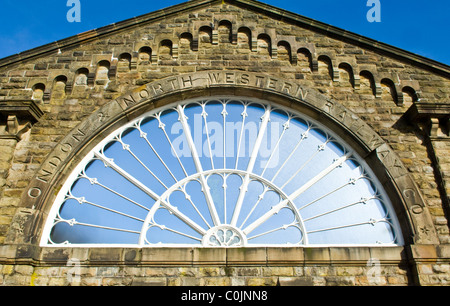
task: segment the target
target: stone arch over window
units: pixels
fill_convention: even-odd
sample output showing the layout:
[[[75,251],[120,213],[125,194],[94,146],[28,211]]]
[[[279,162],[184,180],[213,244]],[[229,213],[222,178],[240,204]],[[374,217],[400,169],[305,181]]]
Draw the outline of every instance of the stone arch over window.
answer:
[[[286,119],[290,117],[282,114],[287,111],[301,119],[297,122],[318,124],[317,135],[326,139],[328,131],[332,130],[339,139],[336,151],[347,152],[343,148],[347,146],[357,153],[373,172],[374,177],[378,178],[392,203],[393,210],[400,218],[398,223],[405,241],[410,243],[413,236],[416,241],[433,241],[432,232],[424,233],[417,230],[413,224],[426,224],[430,222],[424,205],[420,203],[420,197],[418,191],[403,169],[399,160],[386,144],[359,119],[341,106],[321,96],[310,89],[306,89],[286,80],[270,78],[269,86],[279,85],[278,91],[264,87],[254,87],[249,84],[258,84],[263,77],[269,80],[268,76],[239,72],[222,72],[206,72],[200,75],[183,75],[177,78],[170,77],[148,85],[139,91],[112,101],[93,114],[63,139],[43,165],[24,196],[24,206],[30,205],[39,213],[34,216],[39,219],[31,224],[42,224],[48,214],[56,211],[54,188],[60,188],[64,182],[73,181],[80,175],[79,161],[87,156],[99,145],[103,148],[110,147],[100,143],[106,135],[113,135],[115,144],[125,153],[130,154],[127,150],[129,144],[124,137],[129,126],[133,129],[141,128],[142,133],[138,130],[138,138],[144,141],[149,134],[143,128],[142,123],[156,124],[156,129],[162,132],[162,127],[169,127],[165,121],[156,119],[166,115],[182,119],[176,127],[171,126],[170,131],[180,136],[186,135],[178,132],[193,127],[192,123],[178,114],[183,114],[189,118],[196,118],[202,122],[209,114],[211,122],[224,122],[220,120],[213,120],[214,111],[203,103],[216,99],[212,106],[220,109],[215,116],[221,120],[226,113],[232,128],[239,132],[236,118],[249,120],[248,124],[252,122],[245,112],[231,110],[235,107],[245,107],[244,100],[257,107],[251,111],[257,112],[258,124],[269,108],[274,117],[283,118],[283,128],[288,126]],[[223,234],[238,237],[244,241],[249,238],[226,224],[219,228],[215,227],[215,233],[202,230],[194,225],[194,231],[204,233],[203,237],[219,237]],[[175,189],[184,195],[188,183],[201,184],[201,178],[196,176],[196,180],[179,180],[181,189]],[[190,150],[189,141],[182,137],[172,141],[178,144],[177,148],[182,152]],[[73,194],[72,200],[82,206],[93,206],[85,196]],[[236,90],[226,91],[229,86],[221,88],[220,84],[226,85],[231,78],[235,78],[240,95],[235,97]],[[192,79],[201,80],[215,80],[214,87],[191,83]],[[342,158],[348,158],[345,153],[336,159],[332,157],[331,164],[335,168]],[[87,183],[97,185],[99,182],[85,172]],[[268,181],[262,181],[261,186],[273,191],[275,187]],[[42,226],[33,227],[33,235],[42,236]],[[77,218],[68,218],[64,224],[70,227],[77,222]],[[217,137],[210,142],[219,145],[225,137]],[[111,168],[112,162],[108,158],[100,161]],[[190,92],[189,100],[180,96],[181,92]],[[328,215],[330,211],[310,216],[312,220],[323,214]],[[268,143],[261,140],[261,147],[270,148]],[[250,130],[243,129],[242,135],[251,135]],[[195,159],[190,158],[192,169],[196,167]],[[256,178],[250,173],[248,178],[251,183]],[[377,219],[369,220],[368,225],[376,224]],[[52,226],[53,219],[49,219],[46,224]],[[244,167],[242,174],[246,174],[249,167]],[[344,122],[343,112],[349,112]],[[224,186],[223,182],[216,182],[216,186]],[[206,137],[203,145],[208,149]],[[319,199],[311,198],[307,204]],[[411,210],[419,214],[404,213]],[[266,213],[271,216],[273,212],[269,209]],[[230,109],[223,109],[225,105],[230,105]],[[110,134],[121,129],[121,133]],[[214,174],[224,175],[227,171]],[[358,203],[367,201],[359,198]],[[420,204],[420,211],[414,208]],[[218,92],[222,97],[215,98]],[[234,102],[224,103],[225,99]],[[209,157],[207,149],[204,156]],[[230,166],[235,163],[226,161]],[[195,111],[200,106],[201,112]],[[178,214],[175,208],[172,213]],[[155,174],[154,169],[148,168]],[[154,91],[158,87],[161,91]],[[282,134],[283,129],[277,131]],[[254,197],[259,198],[260,193]],[[202,107],[206,107],[204,113]],[[274,132],[273,135],[281,135]],[[215,197],[221,196],[216,193]],[[156,229],[161,230],[163,226]],[[302,193],[297,189],[293,190]],[[179,162],[175,159],[175,164]],[[189,201],[189,196],[185,200]],[[339,146],[343,143],[344,147]]]
[[[230,96],[212,97],[183,101],[147,113],[115,131],[98,145],[83,160],[62,188],[56,201],[44,234],[50,245],[69,244],[73,245],[110,243],[149,246],[165,245],[172,246],[196,245],[201,246],[328,245],[401,245],[403,240],[394,211],[380,184],[360,157],[338,137],[314,120],[263,100]],[[205,128],[207,136],[201,137]]]

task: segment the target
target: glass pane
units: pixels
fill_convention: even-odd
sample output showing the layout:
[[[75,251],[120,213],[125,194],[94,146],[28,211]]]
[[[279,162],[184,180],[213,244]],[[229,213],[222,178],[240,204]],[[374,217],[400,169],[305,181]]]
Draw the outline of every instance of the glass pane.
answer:
[[[351,245],[398,244],[401,239],[391,205],[380,185],[362,159],[331,131],[309,118],[263,101],[223,97],[192,100],[172,105],[148,113],[134,120],[110,135],[86,157],[60,191],[52,215],[47,224],[48,244],[134,244],[142,246],[167,245],[229,246],[272,245]]]

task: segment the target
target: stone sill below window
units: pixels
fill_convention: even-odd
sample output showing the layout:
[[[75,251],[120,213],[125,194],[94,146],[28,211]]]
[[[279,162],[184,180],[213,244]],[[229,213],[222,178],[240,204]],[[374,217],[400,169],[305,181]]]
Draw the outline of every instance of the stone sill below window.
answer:
[[[215,265],[221,266],[238,265],[349,265],[366,266],[370,260],[376,260],[382,264],[405,264],[412,261],[428,262],[445,261],[450,261],[450,245],[419,245],[383,247],[257,247],[235,248],[200,248],[192,247],[174,248],[162,247],[140,248],[121,248],[41,247],[29,245],[2,245],[0,249],[0,264],[11,264],[54,265],[65,265],[72,259],[78,260],[80,264],[89,266],[104,265],[170,266]]]

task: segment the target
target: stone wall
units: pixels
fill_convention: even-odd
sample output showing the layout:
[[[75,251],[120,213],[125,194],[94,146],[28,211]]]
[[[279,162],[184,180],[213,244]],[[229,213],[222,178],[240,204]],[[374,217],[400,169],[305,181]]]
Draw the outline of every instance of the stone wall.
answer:
[[[139,285],[214,286],[288,286],[301,285],[305,286],[320,285],[406,285],[410,284],[408,267],[402,260],[401,248],[393,248],[388,252],[381,254],[377,248],[337,248],[333,249],[323,248],[301,248],[281,249],[250,248],[246,249],[177,249],[173,250],[161,249],[111,249],[107,251],[96,249],[69,250],[51,249],[42,254],[41,262],[46,264],[37,267],[33,265],[2,265],[3,284],[39,285],[92,285]],[[376,256],[378,261],[370,260]]]
[[[382,264],[382,284],[450,284],[449,259],[449,198],[450,162],[446,154],[450,152],[449,129],[450,71],[448,67],[388,46],[382,46],[318,24],[306,25],[307,20],[251,1],[192,1],[161,12],[157,12],[89,32],[27,52],[0,60],[0,253],[0,284],[67,285],[67,258],[53,262],[42,257],[47,251],[38,250],[36,237],[28,241],[21,236],[27,228],[43,226],[29,223],[26,218],[35,208],[22,198],[38,196],[38,190],[29,185],[60,142],[97,111],[112,101],[136,92],[153,82],[178,76],[219,70],[271,76],[311,89],[356,115],[362,120],[394,151],[421,194],[404,193],[405,200],[418,200],[412,214],[424,211],[431,217],[431,227],[411,224],[417,236],[430,236],[431,252],[427,247],[408,248]],[[234,265],[227,260],[212,265],[182,264],[172,267],[138,264],[129,266],[125,263],[98,264],[91,261],[82,262],[82,283],[88,285],[118,284],[123,285],[150,284],[173,285],[193,284],[198,285],[216,284],[237,285],[315,284],[322,285],[368,285],[368,261],[371,257],[364,256],[356,261],[340,259],[337,266],[328,259],[319,264],[313,260],[305,260],[303,255],[294,263],[273,265],[265,259],[257,265],[247,262]],[[346,123],[348,112],[334,112],[334,118]],[[110,119],[100,111],[98,121]],[[269,81],[259,86],[272,91]],[[152,87],[155,94],[162,88]],[[143,254],[150,251],[138,250]],[[414,237],[408,237],[414,244]]]

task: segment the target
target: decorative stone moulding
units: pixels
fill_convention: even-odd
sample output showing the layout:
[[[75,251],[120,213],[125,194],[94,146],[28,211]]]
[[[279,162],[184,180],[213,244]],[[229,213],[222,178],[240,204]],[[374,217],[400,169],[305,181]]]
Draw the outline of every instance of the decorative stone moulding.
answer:
[[[25,133],[45,114],[33,100],[6,100],[4,101],[0,101],[0,139],[15,139],[19,141],[24,133]]]
[[[449,137],[450,121],[450,103],[425,103],[415,102],[405,114],[411,123],[416,124],[425,132],[431,137]]]

